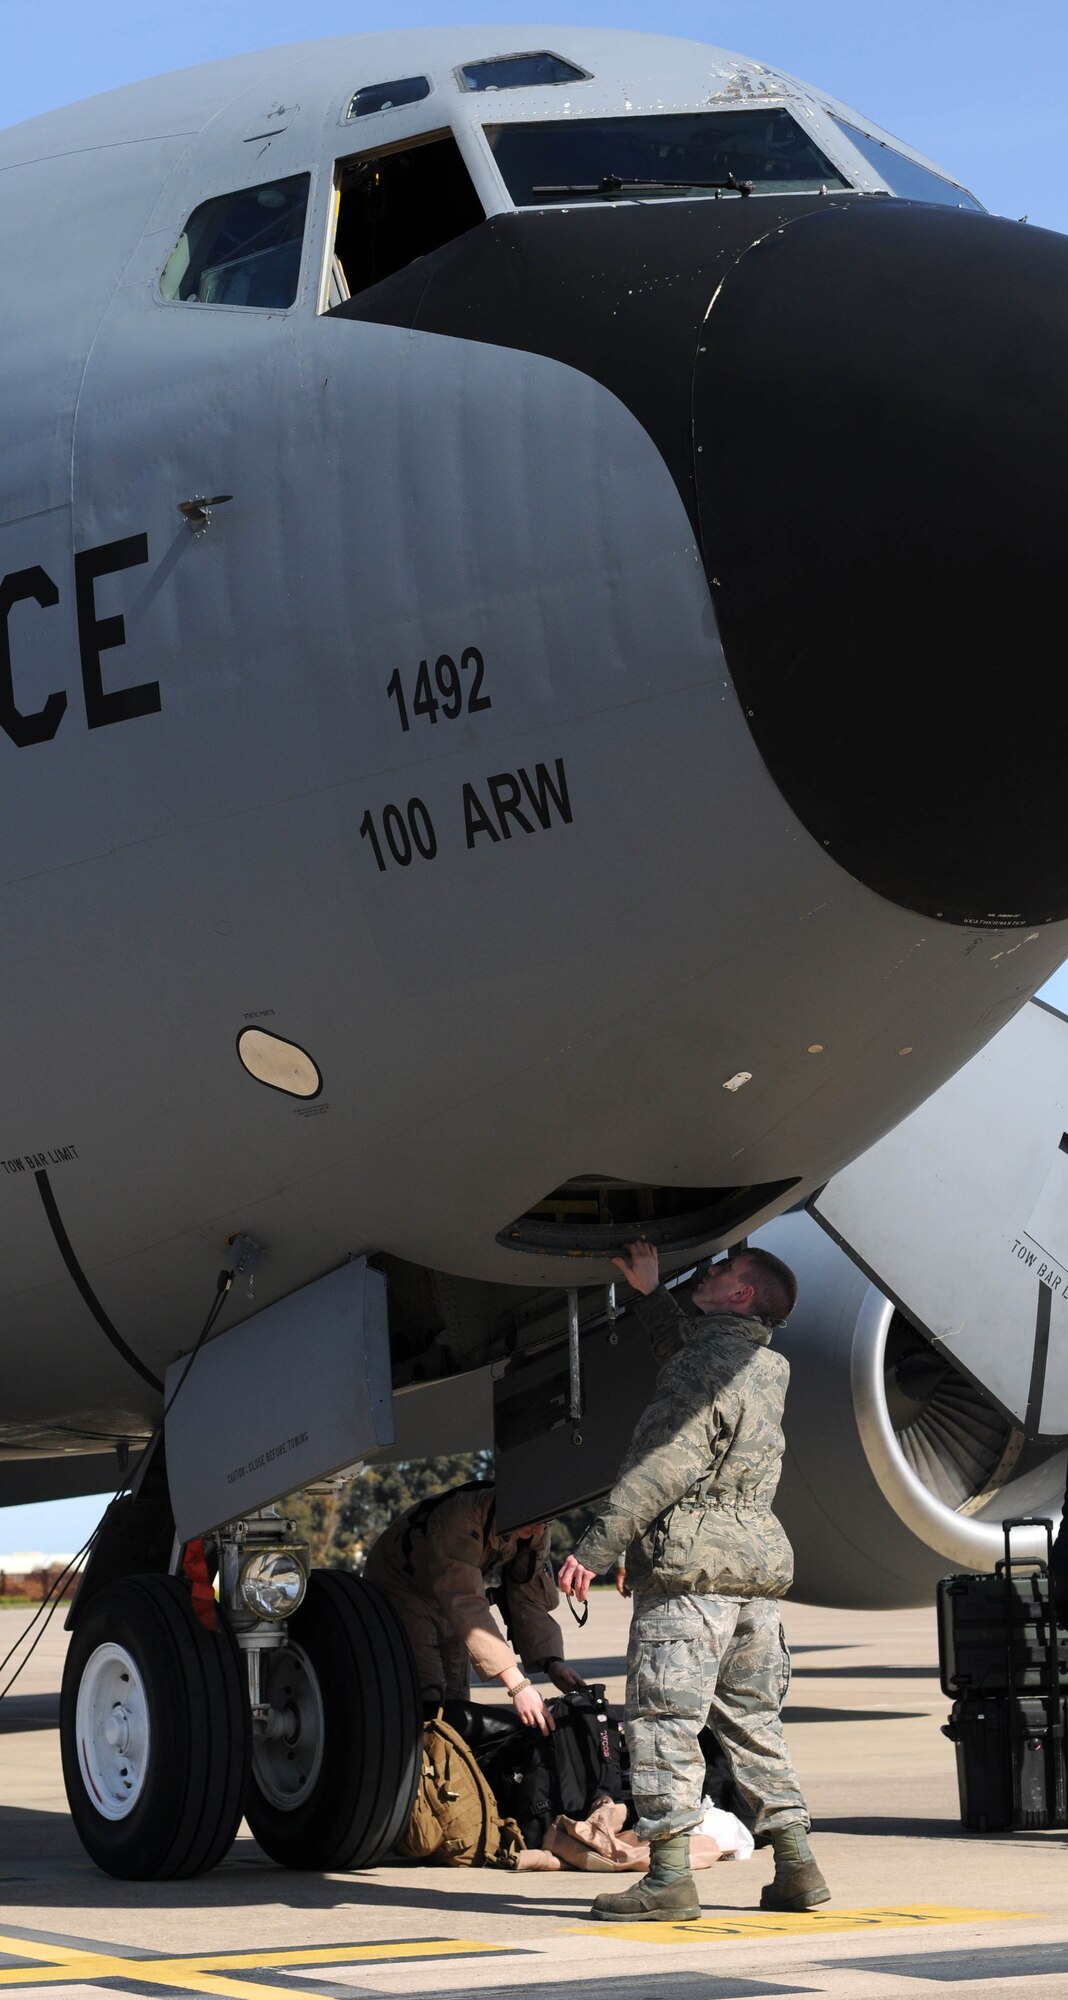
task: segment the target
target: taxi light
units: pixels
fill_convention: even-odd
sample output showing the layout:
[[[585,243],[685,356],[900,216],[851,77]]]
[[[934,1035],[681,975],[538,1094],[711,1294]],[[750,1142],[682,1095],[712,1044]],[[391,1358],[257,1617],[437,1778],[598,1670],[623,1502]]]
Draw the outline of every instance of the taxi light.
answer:
[[[305,1570],[297,1558],[289,1551],[261,1550],[249,1558],[242,1568],[239,1581],[239,1596],[246,1609],[256,1617],[269,1620],[285,1618],[297,1610],[304,1597],[307,1581]]]

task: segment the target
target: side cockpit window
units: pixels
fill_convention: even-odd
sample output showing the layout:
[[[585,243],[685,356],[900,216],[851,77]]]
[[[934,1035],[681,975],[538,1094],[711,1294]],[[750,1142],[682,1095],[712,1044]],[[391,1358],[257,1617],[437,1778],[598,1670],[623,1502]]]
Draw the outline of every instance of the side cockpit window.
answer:
[[[343,161],[339,168],[337,217],[330,302],[362,292],[483,222],[486,216],[452,133],[434,135],[406,147]]]
[[[176,302],[278,309],[291,306],[296,299],[311,176],[303,174],[218,196],[199,205],[188,218],[159,280],[162,298]]]
[[[834,122],[849,141],[869,164],[873,165],[892,193],[904,198],[982,212],[982,205],[965,189],[942,175],[901,153],[887,143],[837,117]]]

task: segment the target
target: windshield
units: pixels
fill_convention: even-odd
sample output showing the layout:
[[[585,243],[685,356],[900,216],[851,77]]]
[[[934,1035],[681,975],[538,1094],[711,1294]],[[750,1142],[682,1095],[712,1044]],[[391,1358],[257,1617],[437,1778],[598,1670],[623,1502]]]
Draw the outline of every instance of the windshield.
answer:
[[[752,185],[756,193],[819,191],[821,186],[845,187],[848,183],[785,109],[766,108],[741,111],[492,125],[483,128],[506,186],[517,207],[538,206],[551,201],[695,194],[736,199]]]

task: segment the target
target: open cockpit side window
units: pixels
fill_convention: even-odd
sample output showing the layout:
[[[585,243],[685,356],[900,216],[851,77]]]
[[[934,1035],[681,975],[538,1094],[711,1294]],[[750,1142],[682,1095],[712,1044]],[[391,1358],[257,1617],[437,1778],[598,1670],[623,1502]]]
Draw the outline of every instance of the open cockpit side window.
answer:
[[[365,290],[486,220],[485,215],[452,132],[436,134],[399,148],[343,161],[339,166],[337,219],[329,297],[330,306]]]
[[[200,204],[189,217],[165,266],[159,284],[163,299],[178,302],[280,309],[291,306],[296,300],[311,176],[303,174],[218,196]]]

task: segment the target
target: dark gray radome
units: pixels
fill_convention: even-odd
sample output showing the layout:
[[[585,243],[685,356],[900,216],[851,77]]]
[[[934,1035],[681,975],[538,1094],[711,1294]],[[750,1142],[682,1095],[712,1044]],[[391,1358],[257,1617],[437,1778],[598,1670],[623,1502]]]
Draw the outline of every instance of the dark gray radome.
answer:
[[[1063,615],[1063,471],[1068,453],[1068,244],[1063,237],[983,215],[898,201],[835,203],[767,233],[735,264],[714,301],[698,354],[694,406],[702,542],[728,661],[758,745],[772,775],[810,832],[855,876],[892,900],[930,916],[978,926],[1050,922],[1068,910],[1068,854],[1062,833],[1061,780],[1066,655]]]

